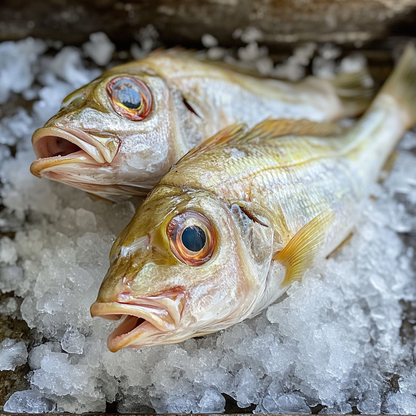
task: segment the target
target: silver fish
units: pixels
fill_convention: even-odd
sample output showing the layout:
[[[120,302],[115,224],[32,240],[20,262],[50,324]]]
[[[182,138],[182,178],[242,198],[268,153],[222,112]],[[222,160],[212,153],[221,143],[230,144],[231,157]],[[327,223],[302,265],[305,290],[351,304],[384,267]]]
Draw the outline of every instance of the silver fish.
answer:
[[[362,112],[366,107],[372,94],[371,80],[365,72],[341,75],[332,81],[310,77],[296,84],[268,79],[261,79],[240,73],[233,69],[201,61],[185,53],[174,50],[152,54],[141,60],[114,67],[90,83],[71,94],[63,101],[61,111],[33,134],[32,142],[34,151],[38,159],[32,164],[31,171],[34,175],[65,183],[104,198],[113,200],[122,195],[146,195],[176,161],[188,151],[223,128],[235,122],[243,122],[251,126],[270,116],[277,118],[306,118],[317,121],[330,120]]]
[[[327,256],[347,238],[354,225],[361,206],[367,200],[371,186],[376,180],[385,161],[404,132],[416,122],[416,50],[409,45],[397,67],[368,110],[356,125],[338,137],[327,137],[327,126],[303,120],[267,120],[249,130],[240,125],[227,128],[188,153],[162,179],[140,207],[129,224],[114,243],[110,256],[111,265],[91,310],[91,315],[111,319],[125,318],[117,329],[109,336],[108,347],[112,352],[127,347],[138,347],[179,342],[188,338],[214,332],[256,315],[279,298],[294,280],[300,280],[317,259]]]

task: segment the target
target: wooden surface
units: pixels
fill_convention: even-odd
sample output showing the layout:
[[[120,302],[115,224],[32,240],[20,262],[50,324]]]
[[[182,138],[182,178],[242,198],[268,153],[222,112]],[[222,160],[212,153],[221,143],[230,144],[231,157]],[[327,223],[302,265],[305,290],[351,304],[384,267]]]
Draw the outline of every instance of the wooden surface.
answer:
[[[1,0],[0,5],[0,40],[19,39],[29,36],[55,39],[71,44],[79,44],[86,41],[91,32],[104,31],[118,46],[129,45],[139,36],[139,29],[150,23],[156,28],[160,35],[160,40],[167,45],[178,44],[197,47],[200,43],[202,34],[207,33],[214,34],[223,46],[242,43],[233,36],[234,30],[252,27],[259,29],[259,41],[269,46],[307,41],[348,43],[361,42],[384,38],[388,32],[403,35],[416,35],[416,28],[414,24],[416,13],[416,0],[230,0],[36,0]]]

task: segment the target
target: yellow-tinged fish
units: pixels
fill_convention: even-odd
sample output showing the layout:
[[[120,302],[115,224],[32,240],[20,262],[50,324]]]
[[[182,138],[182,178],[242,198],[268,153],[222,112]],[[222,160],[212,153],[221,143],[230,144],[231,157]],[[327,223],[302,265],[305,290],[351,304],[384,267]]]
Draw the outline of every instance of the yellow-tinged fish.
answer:
[[[61,110],[33,135],[32,141],[37,160],[31,165],[31,171],[34,175],[62,182],[108,199],[115,199],[120,195],[145,195],[181,156],[192,148],[225,127],[235,122],[243,122],[252,126],[270,116],[277,118],[306,118],[317,121],[336,119],[340,117],[359,114],[368,106],[372,93],[371,81],[365,71],[359,73],[341,75],[332,81],[310,77],[296,84],[274,80],[257,78],[240,73],[235,70],[201,61],[186,53],[173,50],[155,53],[141,60],[114,67],[90,83],[71,94],[63,101]]]
[[[370,185],[375,182],[385,161],[404,131],[416,122],[416,50],[409,45],[397,67],[362,119],[346,133],[336,137],[324,137],[332,129],[327,125],[301,120],[267,120],[249,130],[238,124],[225,129],[184,156],[156,186],[113,245],[110,256],[111,265],[100,289],[97,300],[91,307],[91,315],[114,319],[125,318],[117,329],[109,336],[108,347],[112,352],[127,347],[138,347],[179,342],[188,338],[220,330],[257,314],[283,294],[292,281],[299,280],[316,259],[328,255],[349,236],[361,204],[368,198]]]

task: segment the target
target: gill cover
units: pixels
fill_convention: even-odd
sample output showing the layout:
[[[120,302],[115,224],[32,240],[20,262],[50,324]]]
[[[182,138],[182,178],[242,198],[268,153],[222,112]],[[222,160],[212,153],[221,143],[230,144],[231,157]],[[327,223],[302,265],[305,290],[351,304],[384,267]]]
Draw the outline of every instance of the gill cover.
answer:
[[[253,203],[240,203],[239,202],[231,204],[231,214],[241,236],[241,242],[244,246],[241,252],[243,256],[247,256],[247,263],[252,269],[250,274],[259,277],[260,281],[258,283],[262,283],[267,276],[274,250],[275,242],[275,232],[267,216],[262,213],[257,205]]]

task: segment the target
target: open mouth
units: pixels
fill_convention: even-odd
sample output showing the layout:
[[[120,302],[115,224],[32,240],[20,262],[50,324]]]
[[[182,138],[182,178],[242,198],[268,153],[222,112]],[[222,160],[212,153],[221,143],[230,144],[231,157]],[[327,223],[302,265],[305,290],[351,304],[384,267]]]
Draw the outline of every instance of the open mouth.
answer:
[[[150,322],[136,316],[130,315],[126,315],[124,319],[121,323],[108,337],[107,344],[110,351],[115,352],[125,347],[138,347],[146,345],[144,338],[148,340],[151,335],[155,336],[164,332],[156,329]]]
[[[39,141],[39,147],[42,151],[43,155],[39,157],[45,158],[61,156],[66,156],[77,152],[82,150],[79,146],[63,138],[56,136],[43,136]]]
[[[136,329],[146,322],[145,319],[130,315],[127,315],[123,321],[119,326],[113,333],[115,337],[126,334],[128,335],[129,334]]]
[[[53,168],[58,165],[69,163],[80,162],[90,164],[98,164],[111,163],[117,152],[119,143],[117,139],[105,137],[94,136],[77,129],[63,129],[55,127],[48,127],[36,130],[32,137],[32,143],[35,154],[38,158],[31,166],[31,172],[36,176],[40,177],[42,171]]]
[[[120,320],[124,315],[124,318],[120,325],[109,335],[107,344],[110,351],[115,352],[126,347],[140,347],[154,344],[155,337],[156,338],[173,331],[179,323],[183,304],[182,297],[174,300],[164,299],[157,306],[152,298],[144,304],[137,304],[113,302],[95,302],[90,309],[92,318],[97,316],[111,320]]]

